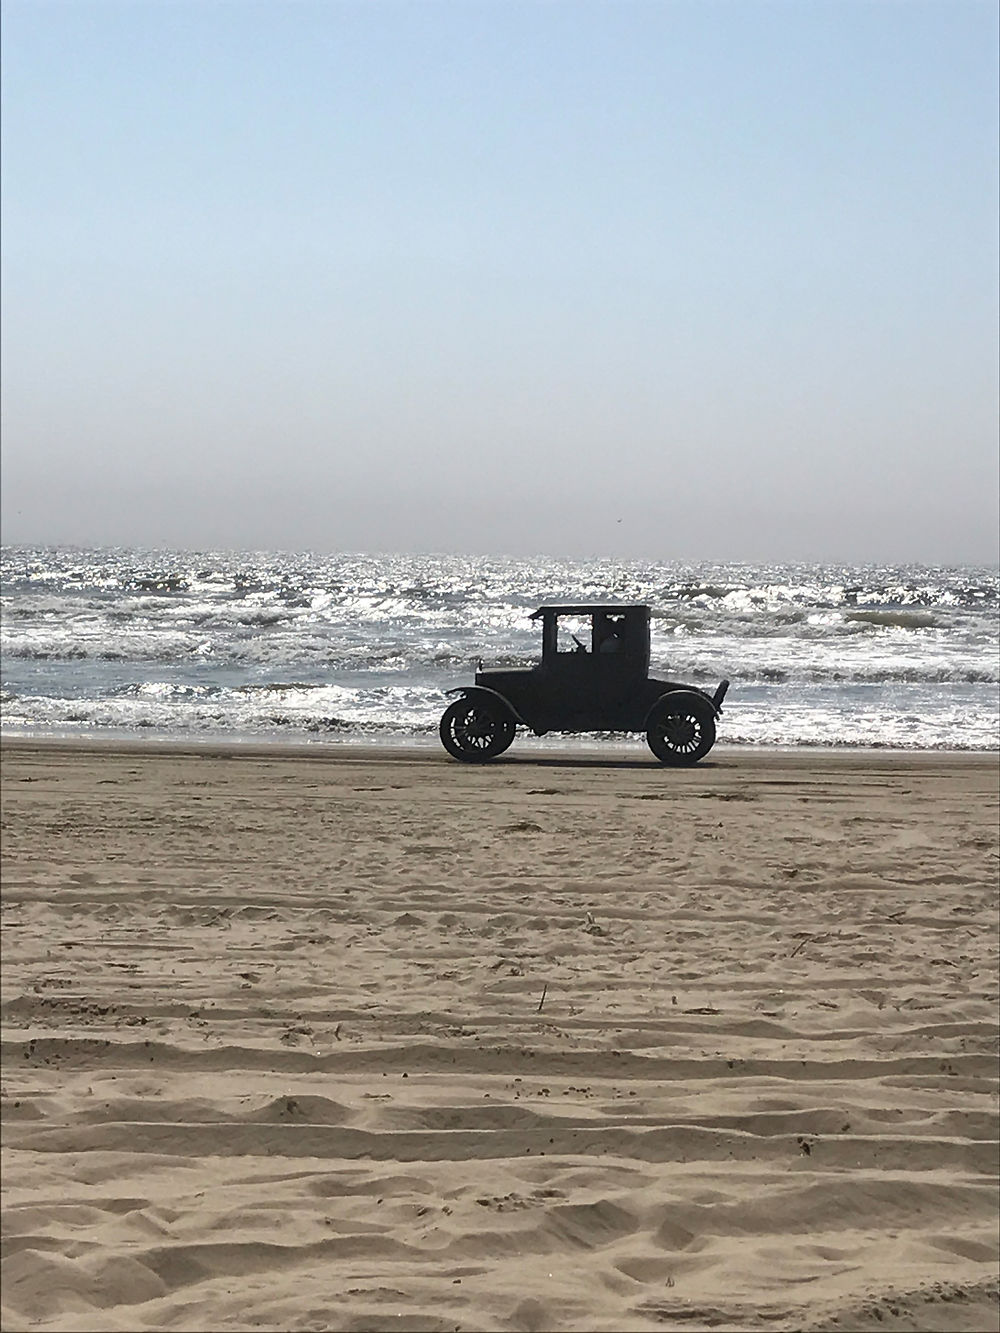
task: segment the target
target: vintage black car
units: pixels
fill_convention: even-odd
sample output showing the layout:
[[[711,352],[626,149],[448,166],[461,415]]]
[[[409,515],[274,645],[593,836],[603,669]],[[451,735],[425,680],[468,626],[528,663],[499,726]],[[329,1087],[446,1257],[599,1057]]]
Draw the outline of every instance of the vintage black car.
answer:
[[[709,753],[716,738],[716,723],[729,683],[724,679],[712,695],[692,686],[649,678],[650,607],[639,604],[542,605],[531,617],[542,622],[542,655],[540,663],[527,668],[477,670],[474,684],[447,691],[462,696],[448,706],[440,722],[440,736],[447,753],[464,762],[484,762],[496,758],[509,747],[520,724],[540,736],[552,731],[575,732],[609,731],[644,732],[650,749],[660,762],[671,765],[692,765]],[[578,629],[590,642],[585,642],[573,630]],[[590,621],[589,635],[581,622]]]

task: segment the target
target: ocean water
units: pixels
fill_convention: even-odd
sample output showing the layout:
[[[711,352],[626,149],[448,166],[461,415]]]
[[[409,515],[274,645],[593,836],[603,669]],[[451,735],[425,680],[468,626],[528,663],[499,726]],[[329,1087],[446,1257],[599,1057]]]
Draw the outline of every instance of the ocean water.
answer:
[[[542,602],[602,600],[647,602],[652,606],[651,674],[713,689],[723,675],[732,682],[719,730],[720,745],[886,747],[912,749],[991,750],[1000,741],[1000,581],[997,569],[802,565],[688,565],[619,561],[522,560],[449,555],[385,556],[6,547],[2,551],[1,723],[5,735],[128,735],[173,738],[434,743],[447,688],[471,682],[476,665],[528,665],[539,657],[539,628],[528,616]],[[643,739],[588,735],[570,744],[643,745]],[[527,741],[529,745],[566,745],[563,736]]]

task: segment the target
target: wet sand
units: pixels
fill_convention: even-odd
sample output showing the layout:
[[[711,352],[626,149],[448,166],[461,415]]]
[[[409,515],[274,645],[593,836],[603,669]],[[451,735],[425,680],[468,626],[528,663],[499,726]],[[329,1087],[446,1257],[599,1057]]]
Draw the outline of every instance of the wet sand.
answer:
[[[996,756],[715,751],[694,770],[664,770],[648,756],[512,752],[488,768],[461,766],[437,750],[229,748],[3,742],[3,1329],[544,1330],[973,1330],[997,1328],[998,769]]]

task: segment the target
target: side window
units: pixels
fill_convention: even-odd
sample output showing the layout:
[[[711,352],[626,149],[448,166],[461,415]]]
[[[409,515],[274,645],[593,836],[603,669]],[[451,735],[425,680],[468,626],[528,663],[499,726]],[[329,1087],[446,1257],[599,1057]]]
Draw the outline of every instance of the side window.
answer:
[[[591,627],[588,619],[571,616],[560,616],[557,620],[557,652],[561,654],[585,651],[589,652],[591,647]]]
[[[602,654],[619,654],[625,650],[625,616],[620,614],[607,614],[601,616],[599,620],[595,625],[595,640],[598,652]]]

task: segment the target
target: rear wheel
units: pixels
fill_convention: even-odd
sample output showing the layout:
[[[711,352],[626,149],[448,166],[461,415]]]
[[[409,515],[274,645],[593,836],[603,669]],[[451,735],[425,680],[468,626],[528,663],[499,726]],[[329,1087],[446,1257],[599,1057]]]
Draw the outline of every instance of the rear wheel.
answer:
[[[509,717],[502,715],[500,706],[479,698],[464,697],[449,705],[442,717],[439,730],[444,748],[455,758],[464,762],[486,762],[500,755],[509,747],[515,737],[516,725]]]
[[[675,766],[695,764],[711,750],[716,738],[715,721],[711,709],[695,700],[666,701],[654,714],[647,732],[647,744],[660,763]]]

